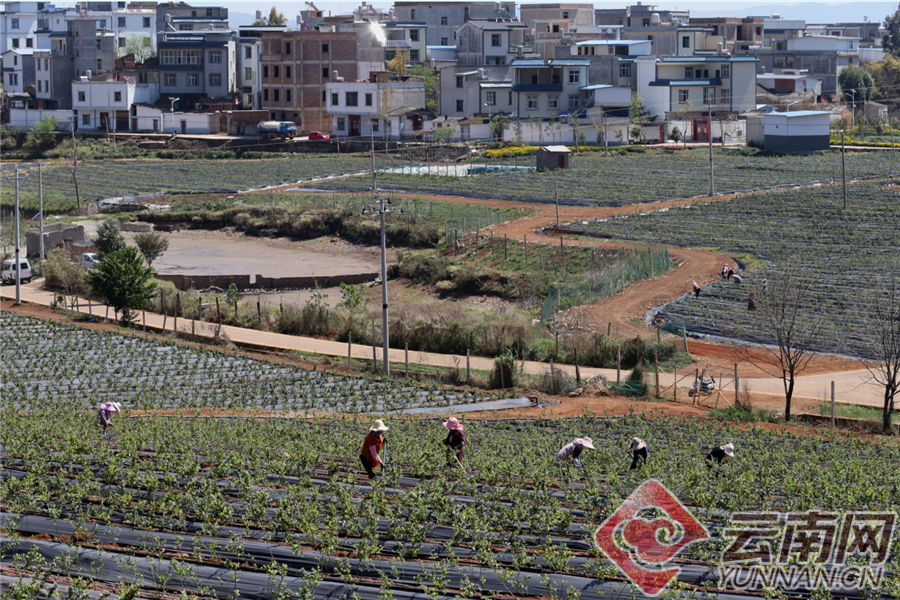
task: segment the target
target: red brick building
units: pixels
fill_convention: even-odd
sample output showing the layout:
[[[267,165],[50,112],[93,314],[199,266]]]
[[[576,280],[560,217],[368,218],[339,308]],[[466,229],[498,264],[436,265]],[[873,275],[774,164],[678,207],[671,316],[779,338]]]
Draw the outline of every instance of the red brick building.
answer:
[[[334,73],[348,81],[355,81],[357,77],[357,33],[334,33],[299,31],[267,32],[262,34],[261,64],[261,108],[269,112],[269,119],[283,121],[292,121],[304,132],[318,130],[331,131],[331,119],[326,113],[325,84],[331,81]]]

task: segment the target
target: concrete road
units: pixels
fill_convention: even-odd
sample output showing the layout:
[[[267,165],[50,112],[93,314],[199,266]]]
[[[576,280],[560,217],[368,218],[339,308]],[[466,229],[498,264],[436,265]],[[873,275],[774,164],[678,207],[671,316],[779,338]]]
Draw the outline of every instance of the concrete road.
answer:
[[[291,350],[314,353],[346,359],[349,350],[354,359],[372,360],[372,347],[353,344],[352,349],[345,343],[252,330],[223,325],[220,332],[237,345],[262,349]],[[883,403],[881,389],[871,381],[867,370],[797,378],[795,397],[799,399],[822,400],[830,399],[830,382],[835,381],[836,401],[880,407]],[[411,363],[465,370],[467,365],[472,369],[490,371],[493,367],[493,359],[411,351],[408,356]],[[39,289],[40,281],[22,286],[21,295],[23,301],[50,307],[53,300],[53,293]],[[773,378],[743,380],[752,392],[783,395],[782,380]],[[181,319],[177,322],[178,332],[210,337],[215,336],[217,325]],[[152,313],[145,313],[143,325],[154,331],[174,331],[174,319]],[[617,370],[582,367],[580,371],[583,380],[601,374],[615,382]],[[679,400],[688,399],[687,390],[691,385],[692,369],[678,373]],[[524,371],[532,375],[550,373],[550,364],[525,360]],[[734,400],[733,374],[720,378],[719,385],[728,400]],[[665,398],[672,394],[673,374],[659,373],[660,387]],[[390,349],[389,356],[394,369],[401,368],[406,358],[403,349]],[[106,307],[81,305],[78,312],[100,316],[106,316]],[[7,300],[15,298],[15,286],[1,286],[0,297]],[[556,365],[573,376],[576,368],[570,365]],[[656,378],[651,372],[647,382],[654,387]],[[383,355],[380,346],[376,352],[379,363]],[[9,307],[5,301],[2,308]],[[623,371],[622,378],[628,374]]]

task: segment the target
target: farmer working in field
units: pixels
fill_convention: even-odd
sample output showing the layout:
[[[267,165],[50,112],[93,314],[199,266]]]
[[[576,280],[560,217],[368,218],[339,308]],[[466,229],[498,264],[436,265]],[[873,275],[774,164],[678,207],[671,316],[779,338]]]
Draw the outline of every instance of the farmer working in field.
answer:
[[[105,437],[107,432],[108,427],[112,426],[112,412],[121,412],[121,404],[116,402],[106,402],[101,404],[100,403],[98,414],[99,423],[101,426]]]
[[[639,460],[643,459],[643,464],[646,464],[648,460],[649,454],[647,445],[645,441],[639,438],[635,437],[627,449],[628,452],[632,454],[633,459],[629,470],[633,470],[637,468]]]
[[[567,462],[570,456],[574,464],[583,475],[584,471],[579,459],[584,449],[594,450],[595,448],[590,437],[576,439],[559,450],[556,456],[556,460],[562,462]]]
[[[722,446],[716,446],[707,454],[706,460],[712,462],[713,460],[717,464],[722,464],[724,460],[734,457],[734,448],[733,444],[729,443]]]
[[[442,425],[449,430],[443,443],[451,450],[456,452],[455,460],[461,469],[464,456],[464,447],[466,438],[463,426],[456,417],[451,417]]]
[[[700,297],[701,287],[695,280],[693,281],[692,282],[692,290],[696,297]]]
[[[374,468],[379,465],[384,468],[385,464],[379,453],[385,444],[384,433],[390,429],[379,418],[374,424],[365,438],[361,451],[360,458],[362,464],[365,469],[370,480],[375,478]]]

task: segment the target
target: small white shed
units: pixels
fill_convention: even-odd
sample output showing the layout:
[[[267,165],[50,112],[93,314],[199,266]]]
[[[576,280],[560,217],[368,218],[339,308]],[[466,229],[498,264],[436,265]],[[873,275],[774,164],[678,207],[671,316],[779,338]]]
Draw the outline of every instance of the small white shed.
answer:
[[[830,124],[832,113],[825,111],[798,111],[790,112],[771,113],[763,115],[764,145],[765,150],[780,153],[806,153],[829,149],[830,141]]]

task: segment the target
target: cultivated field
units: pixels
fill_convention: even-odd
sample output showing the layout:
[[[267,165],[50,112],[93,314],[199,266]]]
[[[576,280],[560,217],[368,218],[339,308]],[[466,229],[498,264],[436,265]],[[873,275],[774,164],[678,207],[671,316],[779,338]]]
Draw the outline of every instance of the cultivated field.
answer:
[[[742,286],[720,280],[706,287],[700,297],[686,296],[668,305],[663,315],[686,323],[689,331],[731,337],[738,331],[754,331],[756,314],[747,311],[749,293],[753,289],[759,296],[761,279],[771,277],[772,269],[790,267],[800,272],[800,281],[812,283],[809,292],[802,299],[802,314],[812,321],[816,315],[825,315],[839,337],[835,338],[863,352],[873,341],[874,331],[866,325],[869,316],[866,299],[891,277],[900,246],[900,193],[892,186],[874,182],[859,182],[848,187],[848,207],[844,209],[840,186],[801,188],[675,208],[638,215],[572,225],[576,229],[600,236],[678,245],[710,247],[721,250],[727,256],[742,256],[759,264],[747,274]]]
[[[227,407],[287,408],[287,395],[311,397],[310,407],[416,404],[416,396],[402,385],[316,376],[277,366],[108,334],[91,333],[4,315],[4,329],[16,332],[17,364],[6,351],[3,363],[34,374],[11,394],[3,395],[4,586],[25,595],[29,584],[57,585],[61,597],[72,587],[149,596],[152,591],[232,598],[483,598],[596,598],[635,593],[591,542],[594,530],[638,484],[650,477],[659,479],[704,519],[714,537],[680,557],[682,583],[706,586],[716,579],[713,566],[724,547],[722,510],[885,509],[900,502],[900,474],[895,467],[896,448],[885,443],[799,438],[785,432],[745,431],[675,419],[642,418],[467,422],[466,475],[447,460],[439,420],[389,420],[387,473],[373,483],[361,476],[357,457],[368,420],[325,418],[306,420],[146,416],[128,419],[137,408],[223,406],[222,394],[234,399]],[[574,437],[591,435],[598,449],[582,456],[587,476],[554,462],[555,451]],[[111,438],[105,442],[90,408],[99,394],[123,401],[125,412],[115,416]],[[649,441],[652,461],[642,470],[628,472],[624,447],[634,434]],[[702,461],[711,443],[735,443],[736,460],[716,473]],[[887,597],[894,575],[869,597]],[[75,339],[87,349],[81,357],[70,351]],[[435,389],[428,395],[449,399]]]

